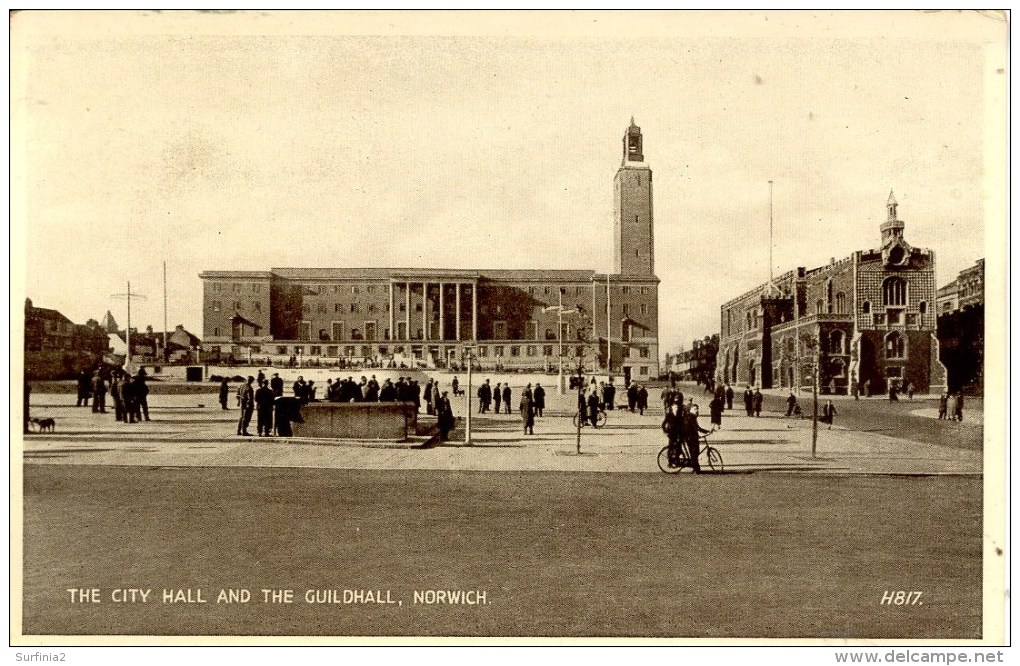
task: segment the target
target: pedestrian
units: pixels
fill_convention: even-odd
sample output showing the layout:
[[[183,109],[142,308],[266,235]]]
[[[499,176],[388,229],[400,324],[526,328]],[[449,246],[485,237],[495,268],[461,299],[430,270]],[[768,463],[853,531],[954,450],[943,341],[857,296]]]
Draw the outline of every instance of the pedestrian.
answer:
[[[431,415],[435,413],[433,402],[433,394],[432,390],[433,386],[433,381],[430,377],[425,386],[426,413]]]
[[[221,410],[228,410],[227,404],[229,392],[228,380],[224,377],[221,381],[219,388],[219,401],[221,405]]]
[[[91,376],[87,369],[83,369],[79,374],[77,381],[77,399],[76,406],[84,406],[89,407],[88,403],[91,396]]]
[[[546,394],[544,388],[537,382],[533,394],[533,406],[535,414],[540,417],[543,416],[543,412],[545,405],[545,396]]]
[[[635,412],[635,408],[637,403],[637,385],[633,382],[629,382],[627,389],[627,396],[628,408],[631,413]]]
[[[283,396],[284,382],[282,378],[280,378],[278,373],[274,373],[272,378],[270,381],[270,387],[273,392],[275,397],[279,397]]]
[[[253,383],[255,379],[253,376],[249,376],[246,383],[242,387],[240,393],[240,408],[241,412],[238,423],[237,431],[237,435],[242,436],[252,436],[248,429],[253,414],[255,404]],[[294,396],[297,398],[297,391]]]
[[[123,372],[122,379],[119,388],[124,410],[123,421],[126,423],[136,423],[137,403],[135,395],[135,388],[133,379],[130,374]]]
[[[865,397],[870,397],[871,395],[871,380],[869,379],[864,381],[864,391]]]
[[[524,434],[529,435],[534,435],[535,409],[533,394],[529,391],[525,391],[522,395],[519,407],[523,424]]]
[[[114,369],[111,377],[109,394],[114,403],[115,420],[120,421],[124,420],[125,413],[123,400],[121,396],[121,381],[119,369]]]
[[[943,392],[940,396],[939,401],[939,405],[938,420],[944,420],[948,418],[947,412],[948,406],[948,397],[947,393]]]
[[[509,383],[505,383],[503,388],[502,397],[506,414],[510,414],[511,410],[512,391],[509,385]]]
[[[144,369],[140,369],[135,380],[135,386],[136,406],[140,416],[144,417],[144,421],[150,421],[147,399],[149,393],[149,389],[146,382],[146,374]]]
[[[92,411],[96,413],[106,413],[105,406],[105,396],[107,392],[107,386],[98,368],[94,373],[91,383],[93,400]]]
[[[668,452],[669,463],[674,466],[679,465],[679,460],[682,454],[682,443],[684,440],[684,417],[685,411],[682,403],[674,402],[667,407],[662,424],[662,430],[667,435],[669,451]]]
[[[263,379],[254,394],[254,401],[257,412],[257,430],[258,436],[271,436],[273,427],[273,414],[275,403],[275,397],[272,390],[269,386],[268,380]]]
[[[458,396],[462,393],[459,389],[459,382],[458,377],[454,376],[451,382],[451,386],[454,396]]]
[[[750,417],[753,415],[753,401],[754,393],[748,384],[744,393],[744,400],[746,415]]]
[[[697,421],[698,415],[698,406],[692,403],[689,408],[684,421],[684,425],[685,441],[687,445],[689,459],[695,474],[700,474],[701,470],[698,458],[699,458],[701,435],[710,433],[711,431],[701,428]]]
[[[306,389],[307,384],[302,376],[299,376],[292,386],[293,395],[302,403],[307,402]],[[253,377],[251,381],[255,381]]]
[[[763,395],[758,388],[756,388],[752,398],[752,409],[753,413],[756,418],[760,418],[763,402]]]
[[[888,393],[889,401],[892,402],[898,401],[898,390],[895,382],[890,380],[889,385]]]
[[[712,425],[720,429],[722,424],[722,414],[724,406],[724,399],[717,394],[713,398],[709,405],[710,409],[710,419]]]
[[[643,415],[644,411],[648,408],[648,391],[643,385],[639,385],[637,393],[637,404],[640,415]]]
[[[497,383],[493,392],[494,410],[494,414],[500,414],[502,395],[501,383]]]
[[[592,390],[587,397],[587,405],[586,403],[588,419],[593,428],[597,426],[597,423],[599,411],[599,397],[596,390]]]
[[[836,410],[831,400],[827,400],[826,404],[823,406],[822,415],[822,421],[827,424],[830,431],[834,420],[834,418],[837,414]]]
[[[450,432],[453,428],[455,423],[455,418],[452,411],[452,407],[448,398],[448,393],[444,391],[435,402],[435,406],[437,418],[437,425],[440,430],[440,441],[448,441]]]
[[[611,377],[610,376],[606,388],[605,401],[607,410],[615,410],[615,398],[616,388]]]
[[[958,422],[962,422],[963,420],[964,397],[963,396],[962,391],[958,391],[955,398],[954,407],[954,414],[955,418]]]
[[[912,401],[915,389],[913,382],[908,382],[906,388],[908,399]]]
[[[860,388],[858,382],[854,381],[853,380],[851,390],[853,396],[855,400],[859,400],[860,392]]]
[[[796,411],[797,406],[797,399],[792,389],[787,399],[788,409],[785,417],[790,417],[794,415]]]
[[[301,402],[296,398],[288,396],[279,396],[275,401],[274,422],[277,436],[284,437],[289,437],[293,436],[291,424],[293,422],[303,423],[303,419],[301,415]]]
[[[733,406],[734,392],[731,385],[727,383],[725,389],[725,396],[726,400],[727,410],[732,410]]]

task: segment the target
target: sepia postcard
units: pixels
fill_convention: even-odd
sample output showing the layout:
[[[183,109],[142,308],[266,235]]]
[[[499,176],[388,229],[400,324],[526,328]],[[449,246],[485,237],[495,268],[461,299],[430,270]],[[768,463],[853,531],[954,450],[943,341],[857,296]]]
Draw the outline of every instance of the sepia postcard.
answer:
[[[871,651],[878,661],[937,661],[945,647],[996,662],[1007,644],[1006,242],[1008,11],[75,11],[11,12],[11,641],[20,662],[61,660],[59,646],[288,645],[491,645],[822,646]]]

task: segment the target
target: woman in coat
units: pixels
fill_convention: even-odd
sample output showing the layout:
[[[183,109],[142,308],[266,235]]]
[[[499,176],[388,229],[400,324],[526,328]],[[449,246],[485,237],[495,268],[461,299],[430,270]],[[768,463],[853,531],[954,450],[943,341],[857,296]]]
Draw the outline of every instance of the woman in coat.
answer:
[[[532,395],[529,391],[525,391],[522,395],[519,407],[524,429],[524,434],[534,434],[533,430],[535,418],[535,409]]]
[[[717,394],[710,403],[710,420],[712,425],[721,428],[724,403],[724,399]]]

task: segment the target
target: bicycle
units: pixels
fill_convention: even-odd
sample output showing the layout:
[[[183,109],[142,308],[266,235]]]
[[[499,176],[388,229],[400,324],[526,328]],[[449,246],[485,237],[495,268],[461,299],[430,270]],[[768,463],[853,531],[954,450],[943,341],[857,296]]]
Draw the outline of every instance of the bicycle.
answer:
[[[691,467],[691,462],[684,446],[680,445],[676,462],[670,461],[670,452],[671,446],[668,444],[658,452],[657,462],[661,471],[668,474],[677,474],[686,467]],[[709,467],[713,472],[723,472],[724,468],[723,459],[719,451],[708,443],[707,434],[700,437],[701,447],[699,451],[699,456],[706,454]]]
[[[583,416],[580,412],[575,412],[573,419],[573,424],[575,428],[588,426],[592,425],[591,424],[586,412]],[[607,417],[606,412],[600,409],[597,415],[595,427],[597,428],[601,428],[606,425]]]

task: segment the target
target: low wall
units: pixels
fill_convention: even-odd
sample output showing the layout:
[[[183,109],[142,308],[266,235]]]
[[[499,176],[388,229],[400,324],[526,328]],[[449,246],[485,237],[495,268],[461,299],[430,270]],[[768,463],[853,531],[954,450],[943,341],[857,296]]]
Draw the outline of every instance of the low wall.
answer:
[[[405,441],[416,433],[417,413],[413,403],[370,402],[350,403],[315,402],[306,404],[301,407],[302,424],[295,421],[292,425],[294,437],[332,438],[340,439]]]

